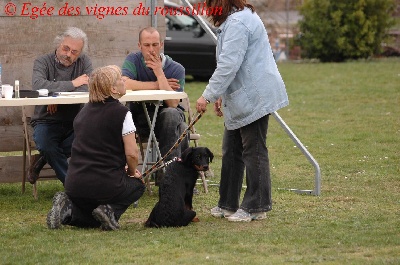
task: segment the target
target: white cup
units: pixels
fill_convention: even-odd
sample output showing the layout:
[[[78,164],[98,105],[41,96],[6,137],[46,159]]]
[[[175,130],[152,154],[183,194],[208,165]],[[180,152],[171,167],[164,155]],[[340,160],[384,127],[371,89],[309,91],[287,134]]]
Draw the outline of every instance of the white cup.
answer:
[[[13,93],[13,86],[11,85],[2,85],[2,93],[5,99],[12,99]]]

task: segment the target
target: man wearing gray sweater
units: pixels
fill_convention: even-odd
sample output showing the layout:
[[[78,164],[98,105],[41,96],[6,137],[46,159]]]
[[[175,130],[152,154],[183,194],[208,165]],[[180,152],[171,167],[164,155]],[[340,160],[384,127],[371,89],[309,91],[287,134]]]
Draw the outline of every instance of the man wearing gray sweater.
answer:
[[[54,52],[41,56],[34,61],[32,81],[33,90],[47,89],[50,97],[56,92],[88,91],[88,86],[89,75],[93,69],[91,61],[85,53],[88,46],[87,36],[81,29],[73,27],[69,27],[66,31],[56,37],[54,41],[56,47]],[[81,108],[81,104],[72,104],[70,105],[54,105],[36,106],[34,114],[32,118],[32,125],[34,129],[33,137],[40,154],[35,155],[28,172],[28,181],[33,184],[38,178],[41,170],[46,163],[52,167],[56,174],[58,179],[64,184],[68,166],[67,158],[71,155],[71,147],[74,136],[73,129],[73,120]]]

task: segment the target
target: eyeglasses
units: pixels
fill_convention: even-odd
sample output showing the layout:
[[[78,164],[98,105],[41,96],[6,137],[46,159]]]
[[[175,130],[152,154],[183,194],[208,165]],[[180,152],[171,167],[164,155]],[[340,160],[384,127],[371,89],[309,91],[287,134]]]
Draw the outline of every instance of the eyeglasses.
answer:
[[[71,48],[69,46],[65,45],[61,45],[61,47],[62,51],[67,52],[71,52],[71,54],[76,55],[80,53],[82,51],[76,50],[71,50]]]

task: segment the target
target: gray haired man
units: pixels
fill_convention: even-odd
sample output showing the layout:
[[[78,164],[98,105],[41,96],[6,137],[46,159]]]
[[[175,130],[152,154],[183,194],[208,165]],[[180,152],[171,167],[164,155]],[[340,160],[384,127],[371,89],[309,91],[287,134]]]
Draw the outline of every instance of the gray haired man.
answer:
[[[87,51],[88,43],[87,35],[81,29],[73,27],[69,27],[61,34],[54,38],[55,51],[41,56],[34,61],[32,81],[33,90],[47,89],[50,96],[56,92],[88,91],[88,76],[93,70],[91,61],[85,53]],[[67,158],[71,155],[71,147],[74,136],[73,129],[73,120],[81,108],[81,104],[72,104],[70,105],[54,105],[36,106],[34,114],[32,118],[32,125],[34,129],[33,137],[40,154],[35,155],[28,172],[28,181],[33,184],[38,178],[42,168],[47,163],[53,168],[59,180],[64,184],[68,166]]]

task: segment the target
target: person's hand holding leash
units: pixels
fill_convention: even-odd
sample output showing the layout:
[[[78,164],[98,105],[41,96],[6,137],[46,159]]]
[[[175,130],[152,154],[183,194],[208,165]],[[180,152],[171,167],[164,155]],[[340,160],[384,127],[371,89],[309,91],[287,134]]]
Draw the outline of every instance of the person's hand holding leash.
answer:
[[[204,112],[207,110],[207,104],[210,102],[206,102],[208,101],[202,96],[197,100],[196,109],[199,113]]]
[[[141,183],[145,183],[141,173],[137,168],[135,171],[135,174],[134,175],[130,175],[130,177],[139,179],[143,182]]]

